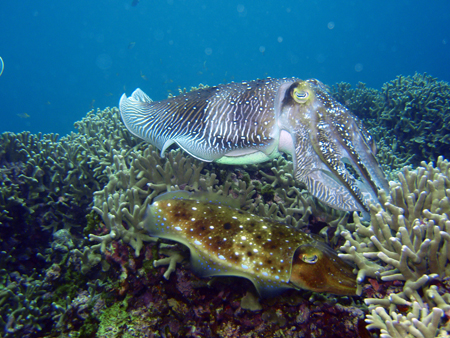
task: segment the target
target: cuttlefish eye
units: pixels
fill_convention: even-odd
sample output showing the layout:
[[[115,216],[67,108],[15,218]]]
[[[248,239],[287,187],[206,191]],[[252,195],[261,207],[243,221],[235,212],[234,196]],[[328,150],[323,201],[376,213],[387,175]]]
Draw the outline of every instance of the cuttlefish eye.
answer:
[[[307,102],[308,99],[310,95],[310,93],[302,88],[297,87],[293,89],[292,95],[293,99],[298,103],[302,103],[300,104]]]
[[[352,266],[339,258],[338,254],[324,243],[320,242],[313,242],[301,245],[296,250],[293,257],[289,282],[297,288],[307,289],[312,291],[321,292],[327,292],[344,295],[354,295],[356,292],[356,284],[355,277]]]
[[[301,254],[301,259],[306,263],[310,264],[314,264],[318,261],[318,257],[317,255],[313,255],[303,254],[302,256]]]

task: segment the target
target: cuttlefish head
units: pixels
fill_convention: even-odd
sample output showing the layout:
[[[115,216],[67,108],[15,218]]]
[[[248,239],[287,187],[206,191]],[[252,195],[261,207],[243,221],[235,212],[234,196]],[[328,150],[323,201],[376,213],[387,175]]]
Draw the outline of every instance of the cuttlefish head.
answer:
[[[338,257],[336,253],[324,243],[316,242],[316,243],[302,245],[296,249],[293,259],[290,278],[290,283],[299,288],[319,292],[324,292],[341,295],[356,295],[356,277],[353,273],[353,267],[349,264]]]
[[[276,106],[278,125],[280,131],[279,150],[291,154],[293,158],[295,178],[305,184],[310,193],[332,207],[346,211],[360,210],[367,215],[369,201],[377,202],[378,189],[388,190],[388,185],[384,175],[375,157],[376,147],[373,139],[357,117],[352,114],[348,109],[332,98],[322,83],[314,79],[304,81],[300,80],[284,83],[279,89],[276,100]]]

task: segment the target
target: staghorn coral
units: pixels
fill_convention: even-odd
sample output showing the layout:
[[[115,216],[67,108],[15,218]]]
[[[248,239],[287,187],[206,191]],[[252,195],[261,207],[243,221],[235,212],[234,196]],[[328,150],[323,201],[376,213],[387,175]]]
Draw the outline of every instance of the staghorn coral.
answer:
[[[449,286],[441,283],[450,275],[449,265],[450,257],[450,163],[439,156],[437,164],[423,162],[416,170],[410,170],[406,166],[398,176],[399,182],[390,182],[390,195],[380,194],[380,205],[371,205],[371,224],[364,224],[354,215],[356,231],[342,233],[347,242],[340,249],[347,253],[340,256],[354,261],[358,268],[358,282],[362,283],[366,277],[376,278],[383,282],[404,281],[399,290],[392,290],[383,298],[365,298],[371,312],[367,319],[369,329],[379,328],[386,337],[401,337],[405,332],[412,336],[416,337],[419,331],[425,337],[435,337],[439,328],[443,329],[442,314],[450,310]],[[400,308],[404,311],[402,307],[407,307],[408,315],[402,316]],[[431,283],[441,284],[439,288]],[[441,297],[441,292],[448,293]]]
[[[377,116],[379,111],[383,110],[384,106],[384,100],[378,90],[366,87],[364,83],[359,82],[355,88],[351,88],[351,85],[347,83],[342,82],[336,84],[331,87],[331,92],[335,98],[349,109],[360,117],[363,118],[367,128],[370,129],[376,125]]]
[[[81,121],[75,122],[74,126],[78,131],[78,133],[72,133],[67,137],[79,148],[81,153],[85,158],[83,165],[87,165],[90,169],[95,180],[99,183],[98,190],[100,190],[107,181],[108,177],[105,169],[113,163],[114,151],[125,151],[129,152],[141,142],[127,131],[120,118],[119,112],[117,108],[107,108],[103,110],[97,109],[96,111],[92,110]]]
[[[426,338],[441,337],[449,337],[443,329],[437,337],[436,334],[444,311],[438,308],[433,308],[431,313],[425,307],[425,309],[416,302],[412,303],[412,311],[405,316],[394,312],[390,314],[382,307],[377,307],[372,310],[371,314],[367,316],[368,329],[380,329],[382,337],[404,338],[405,337],[422,337]]]

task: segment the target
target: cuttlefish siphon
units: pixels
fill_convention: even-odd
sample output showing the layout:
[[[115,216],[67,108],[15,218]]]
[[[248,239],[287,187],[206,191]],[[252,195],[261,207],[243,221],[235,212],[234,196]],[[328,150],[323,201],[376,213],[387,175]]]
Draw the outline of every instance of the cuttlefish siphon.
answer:
[[[190,249],[192,270],[201,277],[216,276],[239,276],[251,280],[262,297],[274,296],[289,288],[300,289],[344,295],[356,295],[356,278],[350,265],[338,257],[337,253],[325,244],[312,238],[310,235],[285,224],[266,218],[259,217],[229,205],[229,198],[226,200],[216,195],[183,191],[177,191],[159,195],[148,208],[144,226],[151,236],[172,240],[186,245]]]
[[[123,121],[130,132],[159,148],[163,154],[168,147],[175,143],[196,159],[228,164],[248,164],[259,163],[277,157],[283,152],[292,155],[295,179],[304,183],[311,194],[330,206],[345,211],[359,210],[367,214],[369,201],[377,201],[378,188],[388,191],[387,181],[375,157],[376,149],[374,141],[359,119],[330,95],[322,83],[314,79],[304,81],[296,78],[268,79],[234,83],[200,89],[165,100],[154,102],[138,88],[128,97],[124,94],[120,100],[120,110]]]

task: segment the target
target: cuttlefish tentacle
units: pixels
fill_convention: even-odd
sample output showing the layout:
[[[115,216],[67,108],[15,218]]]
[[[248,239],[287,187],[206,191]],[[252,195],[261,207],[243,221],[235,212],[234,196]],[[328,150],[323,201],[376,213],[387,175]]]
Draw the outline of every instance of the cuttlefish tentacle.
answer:
[[[128,99],[124,93],[120,101],[120,111],[126,127],[135,135],[158,147],[163,153],[172,144],[177,144],[191,155],[201,160],[229,164],[246,164],[259,163],[277,157],[283,152],[292,155],[294,166],[294,177],[305,184],[311,193],[325,203],[335,208],[348,211],[354,210],[367,211],[369,200],[376,201],[378,189],[388,189],[387,181],[375,157],[376,148],[370,135],[359,120],[347,109],[331,97],[322,83],[314,79],[304,81],[296,78],[274,79],[269,78],[250,82],[234,83],[201,89],[162,101],[154,102],[138,88]]]

